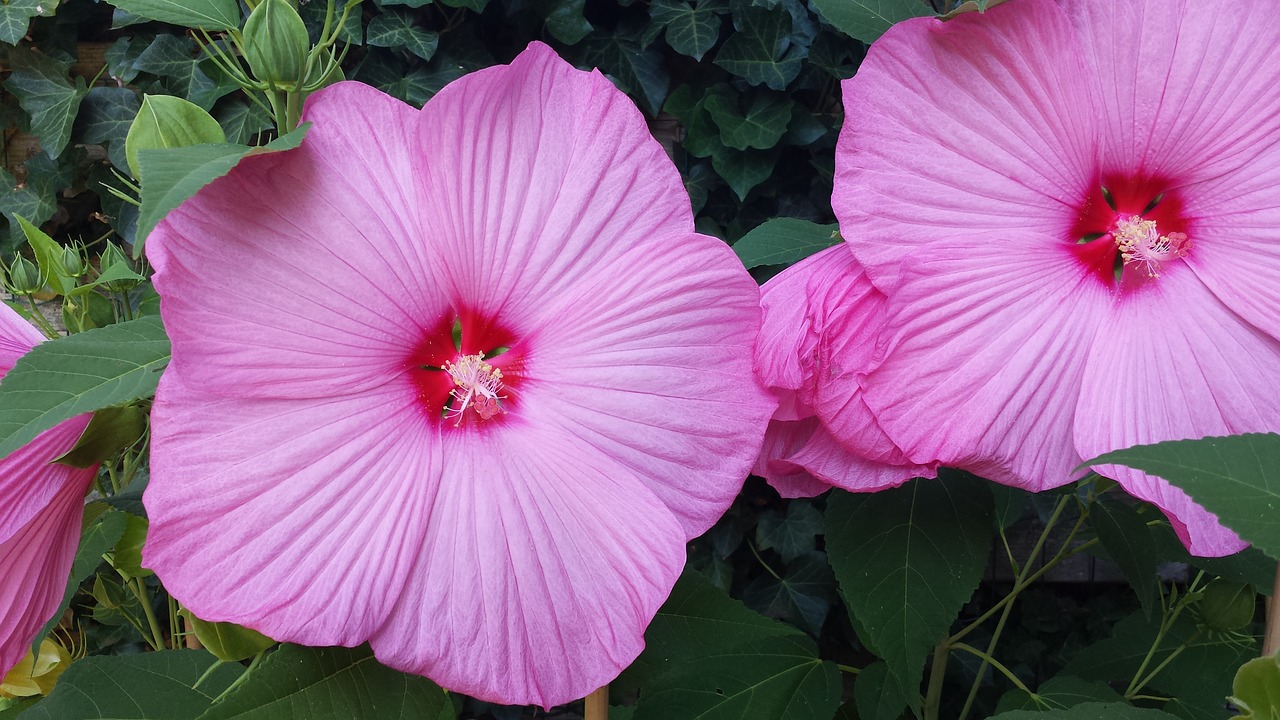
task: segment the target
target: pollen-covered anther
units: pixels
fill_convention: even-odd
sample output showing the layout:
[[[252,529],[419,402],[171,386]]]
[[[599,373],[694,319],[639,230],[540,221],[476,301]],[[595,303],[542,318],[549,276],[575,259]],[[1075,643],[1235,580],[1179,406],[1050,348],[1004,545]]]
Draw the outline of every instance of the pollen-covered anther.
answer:
[[[455,386],[450,393],[454,401],[447,412],[447,416],[455,419],[460,424],[467,410],[471,409],[483,420],[488,420],[505,411],[500,402],[506,396],[501,394],[503,388],[502,371],[485,362],[482,354],[462,355],[454,362],[446,362],[443,367],[453,381]]]
[[[1185,257],[1192,244],[1185,233],[1173,232],[1163,235],[1159,233],[1155,221],[1136,216],[1131,216],[1117,221],[1112,234],[1126,266],[1133,266],[1151,278],[1159,278],[1162,263],[1172,259]]]

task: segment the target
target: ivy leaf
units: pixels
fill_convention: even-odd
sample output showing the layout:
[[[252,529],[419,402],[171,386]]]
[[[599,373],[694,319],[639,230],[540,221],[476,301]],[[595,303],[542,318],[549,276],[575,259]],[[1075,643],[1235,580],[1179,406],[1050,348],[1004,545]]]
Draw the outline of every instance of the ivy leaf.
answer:
[[[922,0],[813,0],[813,5],[824,19],[840,31],[859,41],[870,44],[894,24],[910,18],[934,14],[932,8]]]
[[[220,102],[212,114],[222,128],[228,143],[237,144],[247,144],[261,132],[274,126],[274,121],[266,110],[256,104],[237,100]]]
[[[144,88],[151,94],[167,94],[182,97],[208,112],[217,100],[238,88],[222,72],[217,73],[222,80],[215,80],[205,73],[201,61],[195,57],[196,46],[188,38],[172,35],[163,34],[156,37],[134,62],[134,69],[158,76],[156,80]]]
[[[125,140],[130,126],[140,107],[140,102],[136,93],[127,88],[111,87],[93,87],[85,97],[75,127],[77,138],[86,143],[106,145],[112,166],[122,169],[128,167],[125,156]]]
[[[28,160],[25,164],[27,175],[26,181],[19,185],[11,175],[0,168],[0,211],[9,222],[10,233],[7,245],[10,250],[17,247],[27,239],[15,217],[20,216],[26,219],[33,225],[38,226],[49,220],[57,210],[56,192],[70,184],[69,170],[43,152]]]
[[[82,78],[76,78],[74,86],[69,80],[68,72],[70,64],[56,60],[27,48],[18,48],[9,52],[9,64],[13,72],[3,85],[18,99],[19,106],[31,117],[31,132],[39,137],[42,147],[50,158],[58,158],[69,141],[71,132],[81,101],[88,91]]]
[[[830,497],[826,516],[826,549],[850,613],[868,636],[861,638],[887,663],[890,674],[908,691],[917,689],[923,676],[925,656],[942,639],[979,582],[987,563],[994,511],[991,496],[984,482],[967,475],[953,475],[935,480],[915,480],[903,486],[865,496],[838,491]],[[912,695],[913,708],[920,699]]]
[[[201,28],[209,30],[225,30],[240,27],[240,8],[236,0],[111,0],[111,4],[126,12],[139,17],[191,28]]]
[[[366,44],[376,47],[407,51],[425,60],[430,60],[435,53],[439,43],[439,34],[427,31],[413,24],[411,15],[398,9],[391,9],[374,18],[369,24],[366,33]]]
[[[1186,492],[1193,500],[1218,517],[1221,522],[1272,557],[1280,557],[1280,434],[1250,434],[1166,442],[1134,447],[1105,454],[1086,463],[1092,465],[1118,464],[1138,469],[1162,478]]]
[[[37,16],[52,16],[59,0],[8,0],[7,3],[0,4],[0,42],[11,45],[15,45],[26,35],[30,19]]]
[[[746,112],[739,111],[737,96],[721,93],[707,95],[704,105],[719,129],[722,142],[728,147],[740,150],[754,149],[768,149],[774,147],[786,132],[791,121],[792,111],[797,104],[784,96],[763,92],[752,93]]]
[[[445,6],[457,8],[465,8],[477,13],[482,12],[488,4],[489,0],[438,0]]]
[[[712,154],[712,162],[714,169],[726,182],[740,200],[744,200],[750,191],[768,178],[772,173],[778,157],[777,150],[752,150],[740,151],[728,149]]]
[[[593,34],[579,45],[581,49],[580,64],[597,67],[606,74],[623,90],[639,100],[643,108],[651,115],[657,115],[667,94],[669,79],[662,54],[652,49],[644,50],[635,41],[617,35]]]
[[[793,27],[790,15],[785,12],[746,6],[734,14],[735,33],[727,39],[715,58],[715,64],[755,85],[765,85],[774,90],[782,91],[798,76],[807,50],[790,42]]]
[[[750,231],[733,245],[733,249],[747,269],[763,266],[793,263],[842,241],[834,224],[822,225],[800,219],[779,217],[769,220]]]
[[[789,563],[799,557],[816,549],[816,536],[823,531],[822,513],[810,502],[803,500],[793,500],[788,506],[785,516],[776,510],[771,510],[761,515],[756,530],[757,545],[761,549],[774,549],[780,554],[785,562]]]
[[[727,10],[727,5],[721,0],[702,0],[691,5],[683,0],[653,0],[649,8],[651,21],[665,28],[667,43],[678,53],[700,60],[718,41],[721,25],[720,15]]]
[[[61,677],[51,694],[41,703],[24,713],[24,720],[99,720],[109,718],[164,718],[168,720],[194,720],[245,670],[239,664],[227,663],[210,670],[218,661],[206,651],[186,649],[144,653],[133,655],[111,655],[86,657],[72,663]]]
[[[534,0],[533,7],[536,13],[545,20],[547,32],[554,38],[570,45],[575,45],[592,32],[594,28],[584,15],[585,0]]]
[[[201,716],[200,720],[274,720],[280,718],[308,718],[312,720],[384,720],[388,718],[453,718],[451,700],[443,690],[424,677],[402,673],[378,663],[366,645],[356,648],[316,648],[287,644],[271,654],[238,686]]]
[[[743,591],[744,602],[750,607],[767,616],[789,621],[805,630],[815,637],[820,635],[835,594],[835,580],[824,553],[810,551],[788,564],[780,579],[768,574],[757,575]]]

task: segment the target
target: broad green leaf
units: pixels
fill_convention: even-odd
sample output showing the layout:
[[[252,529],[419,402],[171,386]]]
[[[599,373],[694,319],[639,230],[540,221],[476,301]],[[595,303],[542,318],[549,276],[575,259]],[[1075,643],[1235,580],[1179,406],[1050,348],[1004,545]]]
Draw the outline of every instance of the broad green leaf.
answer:
[[[367,45],[407,51],[425,60],[430,60],[435,53],[439,43],[439,33],[428,31],[414,24],[411,14],[393,8],[374,18],[368,25],[365,41]]]
[[[1274,720],[1280,717],[1280,656],[1254,658],[1241,666],[1235,675],[1231,700],[1240,710],[1239,718],[1246,720]]]
[[[196,689],[195,684],[217,660],[207,652],[200,650],[167,650],[133,655],[90,656],[76,661],[62,675],[52,693],[40,704],[24,713],[23,720],[194,720],[244,671],[241,666],[231,663],[223,664],[210,672]]]
[[[88,90],[82,78],[76,78],[74,86],[67,75],[70,65],[28,48],[16,48],[8,52],[8,63],[12,72],[3,86],[17,98],[18,103],[31,117],[31,132],[39,137],[42,148],[51,159],[59,156],[68,143],[80,103]]]
[[[143,318],[41,343],[24,355],[0,381],[0,457],[7,456],[42,432],[63,421],[81,414],[147,397],[154,393],[160,374],[169,361],[170,345],[159,318]]]
[[[669,79],[662,54],[651,48],[644,49],[636,42],[622,36],[596,33],[587,37],[580,45],[580,64],[599,68],[601,72],[607,75],[624,91],[632,95],[649,115],[657,115],[667,94]]]
[[[985,482],[966,475],[953,475],[944,480],[916,480],[898,488],[860,496],[838,491],[830,497],[826,514],[826,549],[851,615],[868,635],[862,638],[887,664],[889,671],[907,691],[920,685],[927,655],[947,634],[964,603],[969,600],[987,564],[993,518],[992,498]],[[919,699],[912,697],[913,708]]]
[[[770,177],[778,159],[778,150],[750,150],[740,151],[727,149],[712,154],[712,166],[725,181],[740,200],[745,200],[750,191]]]
[[[1097,680],[1088,680],[1068,675],[1060,675],[1043,682],[1031,696],[1019,689],[1011,690],[1000,699],[995,712],[1000,713],[1015,710],[1044,710],[1061,709],[1091,702],[1111,703],[1124,701],[1119,693],[1104,682]]]
[[[184,608],[180,613],[186,623],[194,632],[201,645],[219,659],[228,662],[238,662],[255,656],[274,645],[275,641],[256,631],[233,623],[204,621],[192,614],[189,609]]]
[[[121,407],[109,407],[96,411],[85,429],[72,448],[53,460],[72,467],[86,468],[95,466],[125,448],[132,446],[141,438],[147,427],[147,413],[133,404]]]
[[[1103,495],[1091,508],[1090,521],[1107,553],[1119,567],[1141,602],[1143,611],[1149,618],[1153,611],[1158,611],[1158,567],[1161,561],[1155,542],[1144,518],[1132,506]]]
[[[536,12],[545,20],[547,32],[556,39],[570,45],[575,45],[595,29],[584,16],[585,0],[534,0],[533,5]]]
[[[444,691],[425,678],[396,671],[377,662],[366,645],[356,648],[315,648],[292,645],[285,645],[264,659],[244,681],[200,718],[204,720],[277,720],[281,718],[306,718],[310,720],[378,720],[438,718],[446,708],[452,713],[451,701]]]
[[[130,126],[138,112],[140,105],[137,93],[130,88],[110,87],[93,87],[83,99],[75,126],[75,136],[78,142],[106,145],[112,166],[123,169],[126,163],[125,140]]]
[[[733,249],[747,269],[765,265],[777,265],[794,263],[808,256],[841,242],[836,224],[822,225],[794,218],[774,218],[751,230],[733,245]]]
[[[782,91],[798,76],[806,53],[805,48],[791,43],[793,26],[790,15],[784,11],[745,6],[733,15],[737,31],[727,39],[715,57],[715,64],[755,85],[765,85],[774,90]]]
[[[795,103],[783,96],[763,91],[752,93],[746,111],[739,110],[739,99],[735,93],[722,93],[708,94],[704,102],[704,106],[720,130],[721,141],[728,147],[740,150],[751,149],[768,149],[774,147],[786,132],[790,123]]]
[[[59,295],[66,295],[75,287],[76,281],[64,272],[62,261],[63,248],[48,235],[21,216],[16,214],[15,218],[24,233],[36,259],[41,279],[51,290]]]
[[[309,124],[304,125],[260,148],[253,148],[241,145],[198,145],[182,148],[159,150],[144,150],[139,152],[139,167],[143,177],[141,206],[134,246],[135,257],[140,254],[147,235],[164,216],[207,184],[227,173],[246,156],[268,152],[289,150],[300,146]]]
[[[206,144],[226,144],[226,136],[218,122],[207,111],[182,98],[166,95],[146,95],[127,130],[126,155],[128,168],[135,178],[141,178],[137,152],[144,150],[177,148]]]
[[[32,646],[33,652],[61,619],[82,582],[94,573],[103,560],[102,556],[116,544],[125,528],[125,519],[123,513],[117,512],[102,503],[94,503],[86,507],[80,541],[73,563],[71,574],[58,609],[35,637]]]
[[[1167,523],[1152,528],[1160,557],[1167,562],[1181,562],[1223,578],[1251,584],[1260,594],[1268,595],[1272,594],[1277,562],[1255,547],[1250,546],[1231,556],[1212,558],[1192,557]]]
[[[111,4],[122,10],[140,17],[186,27],[213,30],[225,30],[239,27],[241,18],[239,4],[234,0],[111,0]]]
[[[0,3],[0,42],[11,45],[15,45],[26,35],[30,19],[37,16],[52,16],[58,4],[58,0],[9,0],[4,3]]]
[[[1100,702],[1089,702],[1062,709],[1044,711],[1026,710],[1016,710],[993,716],[991,720],[1175,720],[1176,716],[1159,710],[1137,707],[1121,702],[1104,703]]]
[[[861,720],[897,720],[902,717],[909,704],[916,702],[918,698],[918,691],[916,687],[907,688],[902,685],[898,678],[890,673],[887,664],[882,661],[877,661],[861,669],[856,678],[854,688],[854,702]]]
[[[125,530],[113,548],[110,560],[113,567],[123,576],[127,579],[142,578],[149,577],[155,573],[141,566],[141,553],[149,527],[149,521],[145,518],[125,513]]]
[[[761,515],[756,530],[756,542],[759,549],[775,549],[787,563],[816,549],[816,536],[822,533],[823,529],[822,513],[808,500],[798,499],[790,502],[784,514],[776,510],[770,510]]]
[[[932,8],[923,0],[813,0],[814,7],[831,25],[853,38],[869,44],[878,38],[895,23],[909,18],[934,14]]]
[[[1086,463],[1090,465],[1120,464],[1159,476],[1182,490],[1244,539],[1273,557],[1280,557],[1280,434],[1250,434],[1166,442],[1134,447],[1105,454]]]
[[[37,697],[30,697],[28,698],[18,698],[12,699],[0,698],[0,720],[18,720],[22,713],[44,698]]]
[[[717,42],[721,26],[721,14],[727,10],[724,3],[711,0],[702,0],[691,5],[684,0],[653,0],[649,7],[651,21],[664,27],[668,44],[678,53],[700,60]]]

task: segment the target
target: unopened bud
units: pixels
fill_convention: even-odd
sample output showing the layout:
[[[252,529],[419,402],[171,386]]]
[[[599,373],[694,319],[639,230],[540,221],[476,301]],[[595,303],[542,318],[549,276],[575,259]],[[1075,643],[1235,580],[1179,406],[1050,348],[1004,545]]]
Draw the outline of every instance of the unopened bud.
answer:
[[[78,278],[84,275],[88,268],[87,264],[80,248],[76,246],[67,246],[63,248],[61,262],[64,273],[69,277],[74,278]]]
[[[106,248],[99,258],[100,274],[105,277],[124,276],[120,279],[113,279],[103,283],[103,287],[112,292],[124,292],[136,286],[138,282],[128,259],[120,248],[113,243],[108,242]]]
[[[1204,625],[1211,630],[1220,631],[1229,631],[1243,629],[1253,620],[1256,609],[1256,593],[1252,586],[1242,583],[1229,581],[1219,578],[1210,583],[1204,590],[1204,595],[1200,602],[1200,613]]]
[[[245,58],[256,78],[278,90],[293,91],[299,88],[305,79],[305,71],[310,44],[306,28],[297,10],[286,0],[263,0],[250,14],[243,29]]]
[[[40,273],[36,265],[19,254],[7,270],[7,274],[5,286],[8,291],[16,295],[32,295],[43,289],[45,283],[41,279]]]

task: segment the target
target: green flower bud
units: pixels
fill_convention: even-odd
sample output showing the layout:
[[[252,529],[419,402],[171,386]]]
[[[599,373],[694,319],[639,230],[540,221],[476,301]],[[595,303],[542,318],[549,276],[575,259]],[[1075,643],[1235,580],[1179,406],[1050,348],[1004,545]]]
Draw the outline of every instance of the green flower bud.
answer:
[[[87,263],[81,252],[81,248],[74,246],[67,246],[63,248],[61,260],[63,271],[69,277],[74,278],[78,278],[84,275],[88,268]]]
[[[38,269],[36,265],[19,254],[7,271],[7,276],[5,285],[7,290],[16,295],[32,295],[42,290],[45,284],[42,280]]]
[[[1200,613],[1204,625],[1212,631],[1232,631],[1244,628],[1253,620],[1256,608],[1256,593],[1252,586],[1244,583],[1232,582],[1219,578],[1210,583],[1205,589],[1203,597],[1200,602]]]
[[[263,0],[251,13],[243,29],[245,58],[256,78],[278,90],[293,91],[299,88],[303,82],[310,45],[306,28],[298,12],[285,0]]]
[[[106,248],[99,258],[99,266],[101,275],[108,276],[119,274],[127,277],[103,283],[103,287],[112,292],[124,292],[136,286],[139,281],[134,279],[135,275],[128,259],[120,248],[113,243],[108,242]]]

